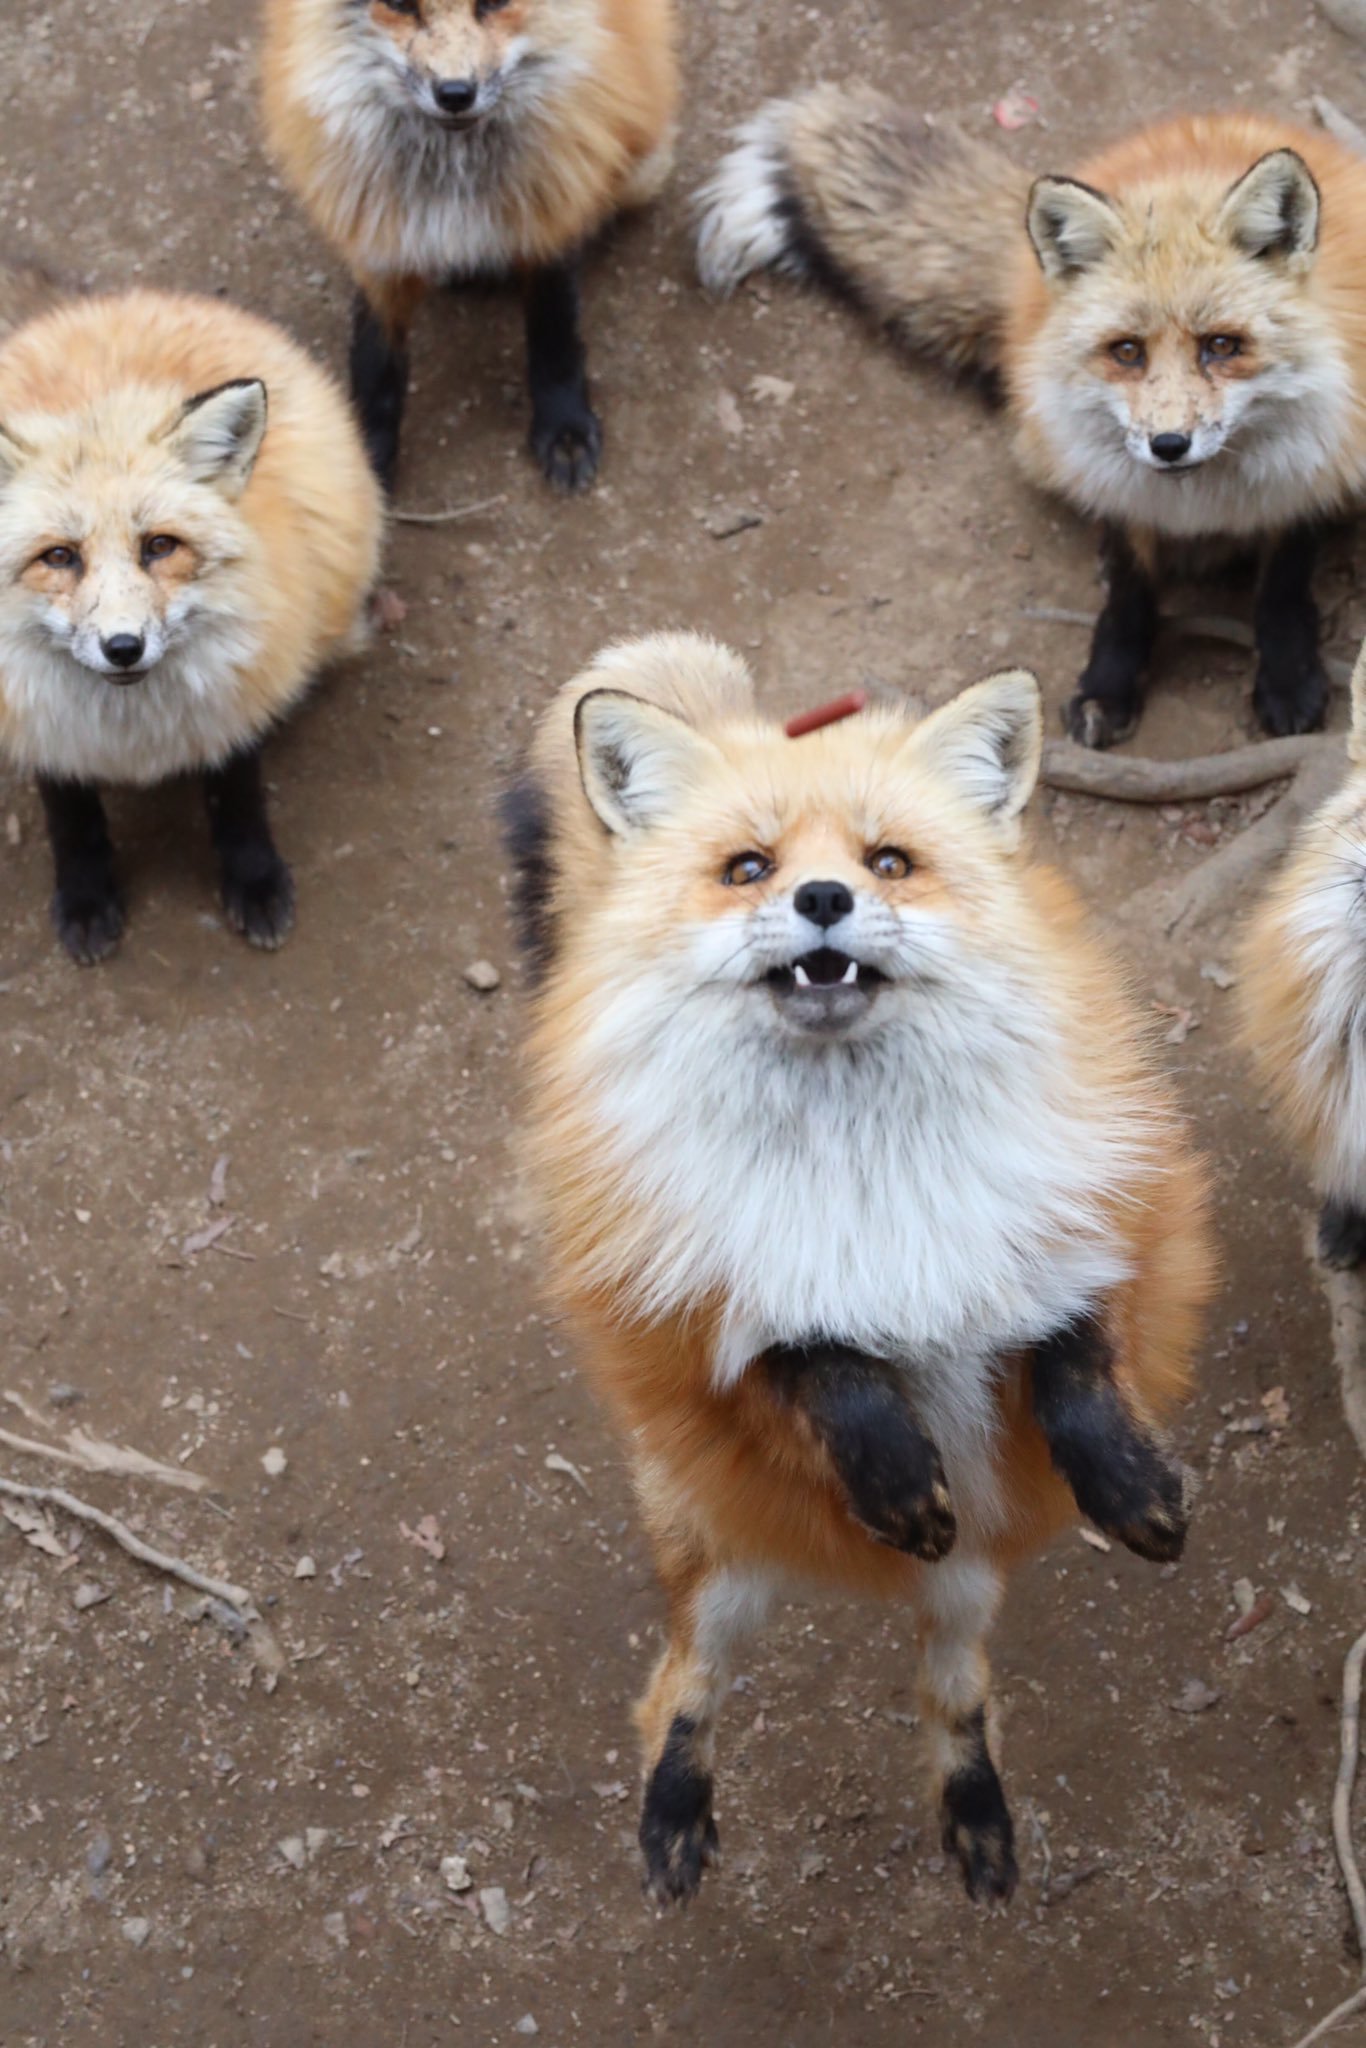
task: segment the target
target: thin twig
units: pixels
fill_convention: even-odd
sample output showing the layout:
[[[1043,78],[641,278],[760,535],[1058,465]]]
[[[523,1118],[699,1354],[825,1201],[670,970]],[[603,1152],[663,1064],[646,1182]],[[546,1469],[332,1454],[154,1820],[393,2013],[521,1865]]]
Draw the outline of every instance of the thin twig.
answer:
[[[258,1619],[256,1607],[249,1590],[211,1577],[173,1555],[150,1547],[120,1520],[60,1488],[31,1486],[0,1477],[0,1495],[59,1508],[79,1520],[99,1528],[134,1558],[235,1609],[246,1622]]]
[[[1360,1270],[1326,1267],[1316,1256],[1316,1225],[1311,1219],[1306,1234],[1306,1255],[1318,1278],[1329,1307],[1332,1348],[1338,1373],[1344,1417],[1362,1455],[1366,1458],[1366,1280]],[[1366,1938],[1361,1952],[1366,1960]]]
[[[393,516],[396,522],[415,526],[432,527],[458,522],[496,508],[505,502],[507,494],[499,494],[490,498],[432,512],[398,509]]]
[[[78,1427],[65,1433],[65,1449],[47,1442],[26,1438],[0,1428],[0,1441],[24,1454],[90,1471],[149,1479],[189,1491],[202,1492],[213,1483],[189,1469],[172,1467],[135,1450],[95,1437]],[[44,1419],[32,1403],[13,1390],[4,1390],[0,1398],[21,1411],[35,1426],[46,1427]]]
[[[1361,1693],[1366,1654],[1366,1631],[1351,1646],[1344,1665],[1340,1763],[1332,1803],[1332,1820],[1335,1849],[1350,1903],[1360,1955],[1366,1966],[1366,1891],[1355,1856],[1351,1830],[1351,1809],[1359,1758]],[[1327,2036],[1346,2020],[1366,2010],[1366,1976],[1353,1994],[1327,2014],[1295,2046],[1305,2048]]]
[[[1332,100],[1321,94],[1315,94],[1310,102],[1316,119],[1323,128],[1337,140],[1360,155],[1366,155],[1366,134],[1360,126],[1338,108]]]

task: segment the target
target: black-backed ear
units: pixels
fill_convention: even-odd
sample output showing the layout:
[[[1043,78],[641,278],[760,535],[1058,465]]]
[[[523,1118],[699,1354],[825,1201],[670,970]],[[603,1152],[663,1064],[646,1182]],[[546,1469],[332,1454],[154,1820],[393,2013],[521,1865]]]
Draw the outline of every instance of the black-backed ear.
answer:
[[[20,470],[33,452],[30,447],[0,422],[0,484],[7,482]]]
[[[261,379],[242,379],[223,384],[188,400],[163,432],[168,443],[198,482],[214,485],[231,498],[240,494],[250,477],[267,427],[268,407],[266,386]]]
[[[1309,259],[1317,247],[1321,201],[1317,184],[1303,158],[1291,148],[1280,148],[1262,157],[1226,194],[1215,225],[1238,249],[1249,256]]]
[[[587,799],[604,826],[616,835],[650,827],[664,820],[705,770],[715,753],[712,743],[681,718],[628,693],[605,689],[588,692],[576,706],[574,726],[581,780]]]
[[[1114,246],[1120,223],[1116,207],[1102,192],[1078,180],[1057,176],[1045,176],[1036,180],[1030,192],[1026,221],[1028,233],[1045,275],[1052,281],[1062,281],[1081,274],[1104,260]]]
[[[911,740],[918,758],[925,761],[962,797],[993,820],[1012,845],[1018,840],[1018,819],[1035,787],[1041,759],[1043,732],[1041,693],[1036,679],[1028,670],[1005,670],[965,690],[914,728]]]

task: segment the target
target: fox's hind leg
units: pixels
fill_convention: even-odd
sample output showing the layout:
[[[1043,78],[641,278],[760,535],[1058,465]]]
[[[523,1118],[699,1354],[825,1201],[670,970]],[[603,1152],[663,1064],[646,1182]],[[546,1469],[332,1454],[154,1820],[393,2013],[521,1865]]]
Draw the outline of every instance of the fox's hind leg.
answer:
[[[219,858],[222,900],[229,924],[253,945],[270,951],[280,946],[293,925],[295,896],[292,874],[275,847],[266,810],[259,746],[231,756],[221,767],[205,772],[204,784],[212,841]]]
[[[921,1429],[911,1406],[906,1377],[895,1365],[839,1343],[822,1341],[802,1346],[774,1346],[762,1355],[762,1368],[777,1398],[798,1411],[825,1449],[842,1483],[853,1518],[879,1541],[931,1562],[944,1558],[955,1542],[956,1524],[939,1451]]]
[[[92,785],[40,776],[38,782],[54,861],[55,889],[51,907],[54,926],[67,954],[80,965],[91,965],[115,951],[124,927],[124,910],[116,873],[113,849],[100,796]]]
[[[985,1559],[958,1555],[922,1574],[915,1597],[921,1652],[919,1695],[933,1781],[938,1798],[945,1852],[957,1859],[969,1896],[975,1900],[1008,1899],[1017,1881],[1012,1821],[988,1742],[989,1669],[984,1643],[1003,1592],[1000,1575]]]
[[[642,1739],[646,1783],[639,1831],[646,1894],[659,1906],[688,1901],[698,1890],[703,1870],[718,1860],[719,1844],[712,1810],[715,1727],[731,1675],[734,1648],[761,1624],[771,1597],[771,1582],[757,1571],[713,1564],[686,1537],[670,1535],[657,1545],[657,1564],[669,1599],[669,1643],[635,1715]]]
[[[1273,546],[1264,565],[1255,608],[1255,632],[1258,660],[1253,700],[1258,719],[1266,733],[1279,736],[1316,731],[1325,720],[1330,685],[1319,652],[1319,617],[1311,586],[1319,537],[1311,527],[1298,527],[1283,535]]]
[[[583,490],[593,481],[598,469],[602,444],[601,426],[590,404],[586,374],[586,353],[580,329],[579,265],[574,258],[530,271],[526,281],[525,309],[528,375],[533,411],[530,446],[548,481],[568,493]]]
[[[426,290],[425,281],[411,276],[361,280],[355,298],[350,356],[350,387],[372,467],[385,491],[391,493],[397,469],[402,422],[410,373],[408,338],[414,314]]]
[[[1034,1416],[1046,1440],[1053,1465],[1071,1489],[1079,1508],[1095,1525],[1147,1559],[1165,1563],[1181,1556],[1188,1524],[1187,1475],[1148,1428],[1130,1412],[1114,1374],[1114,1347],[1099,1316],[1078,1316],[1033,1353],[1032,1396]]]
[[[1136,726],[1142,708],[1144,680],[1158,630],[1157,586],[1128,537],[1119,529],[1106,527],[1102,539],[1102,556],[1107,578],[1107,598],[1095,626],[1089,660],[1063,716],[1067,731],[1078,744],[1102,750],[1126,738]]]

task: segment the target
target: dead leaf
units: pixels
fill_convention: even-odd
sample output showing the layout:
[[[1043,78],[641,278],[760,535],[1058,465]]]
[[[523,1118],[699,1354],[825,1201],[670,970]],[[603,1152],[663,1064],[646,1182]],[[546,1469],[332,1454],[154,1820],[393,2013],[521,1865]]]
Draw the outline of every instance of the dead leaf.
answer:
[[[751,395],[758,402],[768,401],[780,408],[787,405],[795,394],[796,387],[794,383],[779,377],[762,373],[752,376],[748,388]]]
[[[716,409],[723,431],[733,437],[742,435],[744,431],[744,422],[737,400],[729,390],[724,389],[718,394]]]
[[[1290,1410],[1287,1396],[1283,1386],[1277,1386],[1270,1389],[1261,1396],[1261,1405],[1272,1428],[1279,1429],[1288,1426],[1290,1418]]]
[[[1245,1612],[1241,1613],[1225,1630],[1225,1640],[1229,1642],[1237,1641],[1251,1632],[1267,1620],[1274,1611],[1274,1600],[1268,1592],[1255,1598]]]
[[[1160,1015],[1175,1019],[1170,1029],[1164,1034],[1164,1042],[1173,1045],[1182,1045],[1192,1030],[1199,1028],[1199,1019],[1191,1009],[1154,1000],[1151,1007]]]
[[[1307,1616],[1312,1612],[1312,1604],[1299,1590],[1294,1584],[1281,1589],[1282,1597],[1288,1607],[1298,1615]]]
[[[1187,1715],[1198,1715],[1208,1711],[1218,1704],[1223,1695],[1220,1691],[1209,1686],[1202,1679],[1188,1678],[1179,1695],[1167,1703],[1172,1711]]]
[[[0,1515],[18,1530],[28,1543],[45,1554],[67,1561],[71,1553],[59,1538],[50,1515],[45,1511],[32,1508],[18,1502],[0,1502]]]
[[[369,607],[371,618],[376,628],[382,633],[388,633],[394,630],[406,620],[408,608],[406,602],[395,589],[380,585],[372,594]]]
[[[1097,1531],[1082,1526],[1078,1532],[1080,1539],[1090,1547],[1099,1552],[1109,1554],[1112,1549],[1111,1543]]]
[[[433,1515],[428,1514],[421,1519],[415,1528],[410,1528],[406,1522],[400,1522],[400,1532],[403,1538],[437,1561],[443,1560],[446,1554],[446,1546],[440,1535],[437,1521]]]
[[[215,1161],[211,1172],[208,1198],[211,1206],[221,1208],[226,1200],[226,1176],[231,1157],[225,1154],[218,1157]]]
[[[193,1256],[213,1246],[234,1226],[236,1218],[232,1216],[221,1216],[182,1240],[181,1251],[186,1256]]]
[[[569,1477],[587,1494],[591,1495],[591,1489],[583,1475],[578,1468],[556,1451],[552,1451],[544,1458],[544,1469],[564,1474]]]

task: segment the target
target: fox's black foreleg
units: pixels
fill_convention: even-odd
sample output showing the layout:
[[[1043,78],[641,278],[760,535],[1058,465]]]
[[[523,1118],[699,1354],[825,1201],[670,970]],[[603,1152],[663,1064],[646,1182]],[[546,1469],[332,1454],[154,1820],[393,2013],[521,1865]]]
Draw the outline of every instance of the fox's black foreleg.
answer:
[[[219,859],[222,901],[229,924],[256,946],[272,951],[281,944],[293,925],[295,894],[291,872],[274,845],[262,786],[260,747],[233,755],[222,767],[205,772],[204,785],[212,842]]]
[[[1324,1265],[1339,1269],[1351,1269],[1366,1260],[1366,1211],[1349,1200],[1329,1199],[1323,1205],[1318,1222],[1317,1245],[1318,1257]]]
[[[355,295],[349,365],[351,393],[372,467],[386,493],[392,492],[398,464],[401,431],[410,373],[407,333],[408,303],[385,296],[377,304],[363,288]]]
[[[1102,750],[1128,737],[1136,725],[1142,709],[1144,681],[1158,630],[1158,603],[1156,585],[1121,529],[1107,527],[1102,534],[1102,558],[1107,577],[1107,598],[1095,626],[1088,664],[1064,713],[1065,729],[1078,744]]]
[[[841,1344],[817,1340],[806,1346],[775,1346],[763,1354],[761,1365],[777,1397],[799,1409],[828,1454],[847,1495],[852,1516],[879,1541],[931,1562],[946,1557],[955,1540],[956,1524],[940,1456],[912,1411],[905,1374],[892,1364]]]
[[[96,963],[115,951],[124,928],[125,916],[104,809],[98,791],[87,783],[39,776],[38,784],[54,861],[55,885],[51,919],[63,946],[72,959],[83,966]]]
[[[1154,1434],[1131,1416],[1113,1374],[1113,1348],[1101,1319],[1089,1314],[1074,1320],[1036,1349],[1033,1356],[1032,1399],[1035,1418],[1047,1442],[1053,1464],[1070,1487],[1082,1513],[1100,1529],[1148,1560],[1166,1562],[1181,1556],[1189,1519],[1184,1468],[1164,1451]]]
[[[531,448],[546,477],[554,486],[570,493],[586,488],[597,474],[602,446],[601,426],[589,403],[585,350],[580,327],[579,265],[575,258],[532,270],[526,281],[525,310],[528,376],[532,405]]]
[[[1330,684],[1319,653],[1319,615],[1311,588],[1319,537],[1315,529],[1303,526],[1291,530],[1274,544],[1264,565],[1256,599],[1255,626],[1258,666],[1252,701],[1261,725],[1268,734],[1279,736],[1317,731],[1325,720]]]

